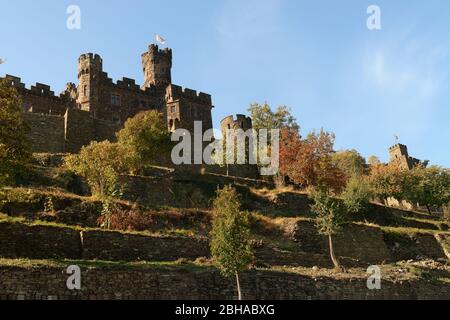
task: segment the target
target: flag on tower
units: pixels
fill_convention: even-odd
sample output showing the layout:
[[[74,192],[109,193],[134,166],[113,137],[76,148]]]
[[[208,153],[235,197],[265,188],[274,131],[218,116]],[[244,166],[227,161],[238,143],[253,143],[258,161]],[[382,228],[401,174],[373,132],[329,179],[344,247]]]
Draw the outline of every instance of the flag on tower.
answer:
[[[163,37],[158,34],[156,34],[156,41],[163,45],[164,45],[166,41]]]

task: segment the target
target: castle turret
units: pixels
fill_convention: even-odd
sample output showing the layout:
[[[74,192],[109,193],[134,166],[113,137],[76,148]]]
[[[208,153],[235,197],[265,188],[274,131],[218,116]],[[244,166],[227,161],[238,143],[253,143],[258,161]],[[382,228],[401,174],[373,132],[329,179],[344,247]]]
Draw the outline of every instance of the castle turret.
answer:
[[[154,86],[162,86],[164,87],[171,84],[172,52],[172,49],[167,48],[160,50],[157,45],[151,44],[149,47],[148,52],[142,54],[142,61],[144,76],[144,88]]]
[[[252,129],[252,120],[250,117],[246,117],[245,115],[238,114],[235,120],[233,116],[229,116],[225,118],[221,121],[221,130],[223,135],[225,136],[226,132],[226,130],[231,129],[238,130],[236,129],[241,129],[245,131]]]
[[[413,157],[409,156],[407,146],[402,144],[397,144],[389,148],[390,159],[390,163],[396,165],[405,170],[410,170],[419,165],[426,166],[428,165],[428,161],[422,161]]]
[[[77,90],[78,96],[77,102],[81,107],[82,110],[92,112],[95,116],[97,111],[99,100],[99,82],[103,71],[102,62],[102,58],[96,54],[88,53],[80,56],[78,63],[78,86]]]

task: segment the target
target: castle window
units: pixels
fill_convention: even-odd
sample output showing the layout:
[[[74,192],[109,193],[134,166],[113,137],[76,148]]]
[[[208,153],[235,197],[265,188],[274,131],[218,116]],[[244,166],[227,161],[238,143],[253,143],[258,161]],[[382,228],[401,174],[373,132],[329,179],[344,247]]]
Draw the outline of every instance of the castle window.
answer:
[[[88,89],[87,85],[84,85],[83,90],[83,96],[87,97],[88,95]]]
[[[120,106],[121,104],[121,97],[118,95],[113,95],[115,94],[111,95],[111,104],[114,106]]]
[[[171,106],[171,112],[174,113],[176,112],[176,107],[175,106]]]

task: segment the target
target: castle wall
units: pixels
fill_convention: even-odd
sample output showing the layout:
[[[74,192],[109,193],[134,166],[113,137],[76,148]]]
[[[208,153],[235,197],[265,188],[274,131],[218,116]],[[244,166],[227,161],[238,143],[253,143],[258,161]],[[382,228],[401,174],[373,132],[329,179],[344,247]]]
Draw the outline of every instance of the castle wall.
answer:
[[[66,152],[71,153],[75,153],[79,151],[82,146],[89,145],[91,141],[95,140],[95,132],[94,119],[90,113],[81,110],[73,109],[68,109],[65,116],[65,120],[66,126],[65,130],[66,146]]]
[[[95,133],[94,133],[96,141],[101,141],[108,140],[112,142],[116,141],[116,133],[121,130],[122,126],[119,124],[114,122],[102,120],[100,119],[94,119],[94,123]]]
[[[40,153],[61,153],[65,152],[65,119],[61,116],[46,115],[31,113],[23,113],[23,119],[30,129],[28,136],[33,152]]]
[[[99,89],[99,101],[96,113],[96,118],[123,124],[128,119],[134,116],[141,111],[151,110],[154,109],[162,112],[165,104],[164,99],[164,92],[160,89],[153,87],[144,89],[145,91],[141,90],[139,86],[135,84],[135,80],[126,78],[117,82],[117,84],[113,83],[111,79],[105,77],[101,82]],[[120,96],[120,105],[113,105],[112,100],[113,95]]]
[[[76,153],[84,146],[89,145],[91,141],[102,141],[106,140],[115,141],[115,133],[121,129],[121,125],[113,122],[93,118],[89,112],[76,109],[68,109],[64,116],[47,115],[28,112],[22,114],[25,122],[31,129],[28,135],[33,153]]]
[[[176,129],[181,128],[186,129],[192,132],[194,131],[194,121],[201,121],[202,125],[203,131],[213,128],[211,111],[212,109],[212,101],[210,95],[190,89],[171,84],[167,87],[165,98],[167,102],[167,114],[169,126],[175,124],[171,129]]]
[[[64,93],[57,97],[48,85],[37,83],[29,89],[21,82],[21,78],[9,75],[4,76],[16,89],[21,97],[23,111],[44,114],[58,115],[62,116],[67,108],[74,107],[75,103],[71,101],[68,95]]]

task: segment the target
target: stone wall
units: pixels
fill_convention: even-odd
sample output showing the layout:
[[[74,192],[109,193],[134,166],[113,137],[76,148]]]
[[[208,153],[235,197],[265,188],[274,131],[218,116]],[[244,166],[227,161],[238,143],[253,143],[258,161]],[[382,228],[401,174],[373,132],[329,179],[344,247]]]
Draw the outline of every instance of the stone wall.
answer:
[[[137,261],[141,260],[150,261],[174,261],[181,258],[194,260],[199,257],[209,257],[209,251],[208,243],[206,239],[202,239],[183,237],[154,237],[137,235],[114,232],[90,231],[84,231],[82,234],[83,249],[82,254],[82,258],[88,260],[93,260],[97,259],[101,260],[122,261]]]
[[[79,233],[75,230],[67,228],[62,228],[47,226],[30,226],[23,224],[0,221],[0,257],[7,258],[18,258],[41,259],[59,258],[76,259],[81,258],[81,245]]]
[[[155,261],[174,261],[182,258],[195,260],[196,258],[209,256],[208,242],[204,239],[189,237],[163,237],[90,230],[81,232],[75,229],[58,227],[35,225],[30,225],[0,221],[0,257],[10,258],[47,259],[53,258],[64,259],[108,260],[117,261],[136,261],[140,260]]]
[[[335,254],[342,257],[347,257],[370,264],[374,264],[392,261],[390,252],[383,238],[383,232],[378,228],[374,228],[352,224],[345,227],[342,233],[334,237]],[[306,252],[326,255],[329,251],[328,240],[326,236],[319,235],[313,222],[303,221],[299,221],[294,232],[294,238],[298,243],[302,250]]]
[[[36,152],[61,153],[65,151],[65,122],[64,117],[60,116],[46,115],[26,112],[28,113],[23,113],[24,120],[30,129],[28,136],[33,151]]]
[[[36,153],[76,153],[84,146],[89,145],[91,141],[102,141],[106,140],[115,141],[115,133],[121,129],[121,125],[111,121],[96,119],[88,112],[76,109],[67,109],[66,113],[62,116],[43,114],[28,112],[23,113],[23,117],[26,124],[31,128],[28,137],[31,143],[32,151]]]
[[[161,267],[145,269],[82,268],[82,288],[78,291],[71,291],[66,288],[67,276],[65,267],[35,267],[31,269],[16,267],[0,267],[0,300],[9,300],[24,299],[31,300],[54,299],[67,300],[74,299],[93,300],[114,299],[157,300],[161,299],[176,300],[213,300],[236,299],[234,279],[224,279],[215,269],[204,267]],[[241,275],[241,283],[244,299],[268,300],[266,299],[282,300],[293,299],[298,300],[309,299],[355,299],[359,300],[382,299],[450,299],[450,285],[446,284],[419,280],[392,282],[388,280],[382,282],[382,290],[368,290],[366,284],[367,278],[362,277],[338,279],[327,277],[313,277],[287,272],[257,270]]]
[[[75,153],[79,151],[82,146],[88,145],[91,141],[95,140],[95,130],[94,119],[88,112],[75,109],[67,110],[65,117],[66,129],[66,152],[71,153]]]

